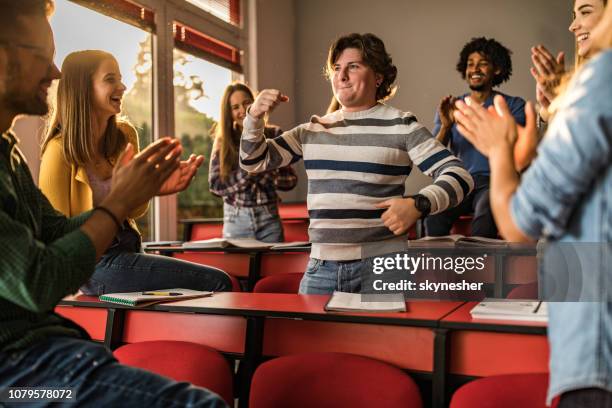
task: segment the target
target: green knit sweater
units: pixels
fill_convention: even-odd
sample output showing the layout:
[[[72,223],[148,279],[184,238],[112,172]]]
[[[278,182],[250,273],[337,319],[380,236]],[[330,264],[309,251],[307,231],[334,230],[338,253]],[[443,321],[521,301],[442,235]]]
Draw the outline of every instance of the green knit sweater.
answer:
[[[17,146],[18,140],[12,133],[7,132],[0,136],[0,352],[25,348],[49,336],[72,336],[87,337],[85,331],[72,322],[54,313],[55,306],[63,297],[76,291],[95,270],[95,249],[90,239],[78,228],[88,217],[88,213],[69,219],[57,212],[34,183],[24,158]]]

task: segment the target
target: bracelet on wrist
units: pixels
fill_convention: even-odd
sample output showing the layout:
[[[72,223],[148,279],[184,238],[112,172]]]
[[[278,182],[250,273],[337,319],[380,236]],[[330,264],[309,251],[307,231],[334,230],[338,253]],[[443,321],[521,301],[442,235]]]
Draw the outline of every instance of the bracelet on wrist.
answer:
[[[114,222],[120,231],[123,227],[122,223],[119,219],[112,211],[107,208],[103,206],[98,206],[94,208],[94,211],[98,210],[108,215]]]

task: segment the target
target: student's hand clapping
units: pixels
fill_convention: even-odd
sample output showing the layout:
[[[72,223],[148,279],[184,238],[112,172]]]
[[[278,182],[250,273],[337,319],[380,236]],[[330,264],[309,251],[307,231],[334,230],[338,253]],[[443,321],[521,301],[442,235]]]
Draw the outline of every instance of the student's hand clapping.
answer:
[[[543,119],[547,121],[547,110],[551,102],[556,97],[556,89],[560,82],[562,77],[565,73],[565,56],[563,52],[559,52],[556,58],[541,44],[531,48],[531,58],[534,66],[529,69],[536,82],[536,97],[540,107],[540,114]]]
[[[260,92],[253,103],[249,108],[248,113],[255,118],[260,119],[267,113],[272,112],[281,102],[285,102],[289,101],[289,97],[281,93],[281,91],[274,89],[265,89]]]
[[[448,95],[441,99],[440,103],[438,107],[438,113],[440,121],[442,127],[446,129],[450,129],[455,121],[453,116],[455,99],[452,95]]]
[[[129,212],[145,203],[158,193],[165,182],[180,166],[180,157],[182,149],[177,139],[163,138],[153,143],[136,155],[133,145],[129,144],[119,158],[113,170],[111,191],[104,201],[103,205],[110,206],[117,210],[116,215],[120,218],[125,218]]]
[[[386,208],[386,211],[382,214],[381,218],[387,228],[396,235],[402,235],[421,217],[421,213],[416,209],[414,199],[410,198],[394,198],[379,203],[375,205],[378,208]]]
[[[156,195],[168,195],[177,193],[183,191],[188,187],[198,169],[204,161],[204,157],[200,155],[191,154],[188,160],[179,162],[179,168],[174,171],[162,186]]]
[[[527,102],[525,109],[526,113],[526,123],[525,127],[517,125],[502,95],[497,95],[494,99],[494,106],[487,108],[474,104],[469,105],[460,100],[456,102],[457,109],[454,114],[460,132],[484,155],[489,157],[499,151],[507,151],[514,147],[514,158],[516,167],[521,168],[517,160],[533,154],[537,143],[537,132],[535,124],[535,113],[531,102]]]

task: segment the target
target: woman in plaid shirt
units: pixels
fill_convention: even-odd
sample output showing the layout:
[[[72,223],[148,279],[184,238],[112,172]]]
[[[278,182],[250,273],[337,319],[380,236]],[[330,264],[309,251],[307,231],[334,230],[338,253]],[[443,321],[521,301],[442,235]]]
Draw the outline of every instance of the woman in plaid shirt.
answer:
[[[221,104],[221,116],[216,130],[215,141],[211,156],[209,175],[209,188],[212,193],[224,199],[224,220],[223,235],[227,238],[253,238],[267,242],[283,242],[283,232],[277,205],[279,199],[276,190],[289,191],[297,185],[297,176],[290,166],[267,172],[255,174],[248,173],[239,167],[238,154],[242,125],[248,106],[254,102],[254,95],[250,88],[242,83],[236,82],[226,87]],[[266,138],[274,138],[283,132],[277,127],[267,125],[264,131]]]

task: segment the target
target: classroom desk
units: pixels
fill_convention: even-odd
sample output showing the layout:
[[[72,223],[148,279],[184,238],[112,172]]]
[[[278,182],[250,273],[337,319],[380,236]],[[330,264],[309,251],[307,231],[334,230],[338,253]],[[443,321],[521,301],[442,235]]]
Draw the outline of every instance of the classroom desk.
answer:
[[[299,254],[298,258],[303,258],[303,253],[310,253],[310,246],[296,247],[276,249],[250,248],[184,248],[181,246],[148,246],[143,249],[147,252],[156,252],[162,255],[174,256],[179,259],[202,263],[198,258],[197,254],[206,253],[206,264],[223,270],[233,276],[247,279],[247,291],[252,291],[255,284],[262,276],[262,265],[269,268],[272,263],[267,255],[274,256],[282,254],[288,256]],[[294,269],[297,263],[304,266],[299,271],[291,270],[283,270],[282,273],[291,272],[304,272],[307,264],[299,259],[286,259],[286,264],[291,264]]]
[[[438,352],[444,354],[440,359],[445,365],[440,367],[441,372],[457,377],[480,377],[516,373],[539,373],[548,372],[549,352],[546,331],[547,324],[540,322],[527,322],[507,320],[491,320],[473,319],[469,312],[478,302],[467,302],[440,320],[439,327],[440,332],[438,338],[440,342]],[[438,380],[442,390],[446,390],[446,376]],[[442,395],[443,400],[439,401],[440,407],[446,403],[446,396]]]
[[[406,313],[339,313],[325,312],[323,308],[329,297],[325,295],[303,295],[224,292],[210,297],[136,308],[102,302],[93,297],[82,296],[75,300],[63,300],[57,308],[58,313],[83,323],[77,314],[77,310],[106,310],[104,341],[112,349],[125,342],[167,339],[193,341],[203,343],[235,356],[243,357],[244,365],[242,386],[240,393],[242,401],[247,401],[250,379],[255,369],[264,356],[278,356],[310,351],[339,351],[369,356],[424,375],[432,375],[443,363],[435,351],[439,341],[438,321],[461,306],[464,302],[408,302]],[[434,394],[440,391],[436,375],[432,376]]]
[[[464,244],[453,246],[446,242],[439,242],[431,241],[425,246],[421,243],[417,246],[409,246],[406,252],[415,256],[422,255],[444,257],[450,256],[457,257],[486,257],[485,265],[489,265],[482,271],[471,271],[459,276],[475,282],[493,283],[493,292],[492,297],[499,298],[505,298],[507,276],[520,283],[528,279],[530,274],[518,272],[513,268],[508,271],[507,267],[511,262],[522,266],[526,263],[514,262],[523,258],[533,258],[537,255],[536,244],[509,243],[505,246]],[[533,280],[537,280],[536,271],[532,270]]]

